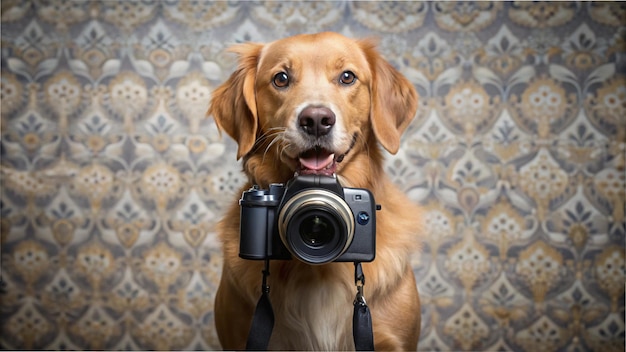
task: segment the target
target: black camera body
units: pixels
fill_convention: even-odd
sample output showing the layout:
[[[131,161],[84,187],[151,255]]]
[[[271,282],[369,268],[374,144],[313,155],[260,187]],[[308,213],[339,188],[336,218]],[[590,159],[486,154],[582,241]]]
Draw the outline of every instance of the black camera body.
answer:
[[[381,208],[376,205],[373,195],[369,190],[357,188],[343,188],[334,176],[310,175],[294,176],[285,184],[271,184],[269,189],[260,189],[257,185],[243,193],[239,203],[241,208],[240,239],[240,257],[244,259],[257,260],[275,259],[284,260],[295,258],[310,264],[322,264],[332,262],[371,262],[375,259],[376,211]]]

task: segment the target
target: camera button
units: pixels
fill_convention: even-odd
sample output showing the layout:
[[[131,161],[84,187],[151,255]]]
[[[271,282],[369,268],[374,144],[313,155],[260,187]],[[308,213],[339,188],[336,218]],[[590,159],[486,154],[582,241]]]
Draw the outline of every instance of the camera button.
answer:
[[[357,222],[361,225],[367,225],[370,219],[370,215],[366,212],[362,211],[357,215]]]

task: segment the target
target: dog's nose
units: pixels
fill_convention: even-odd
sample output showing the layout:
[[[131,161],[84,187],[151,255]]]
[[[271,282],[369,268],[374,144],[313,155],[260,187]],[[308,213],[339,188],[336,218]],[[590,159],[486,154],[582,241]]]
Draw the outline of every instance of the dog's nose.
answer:
[[[328,134],[336,122],[336,118],[334,113],[329,108],[309,106],[299,113],[299,122],[300,126],[307,134],[318,137]]]

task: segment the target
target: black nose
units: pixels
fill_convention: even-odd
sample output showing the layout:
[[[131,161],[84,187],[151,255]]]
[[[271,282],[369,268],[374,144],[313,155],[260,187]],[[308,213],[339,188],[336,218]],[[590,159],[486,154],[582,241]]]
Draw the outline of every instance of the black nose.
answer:
[[[299,124],[302,130],[306,132],[307,134],[318,137],[328,134],[336,122],[335,114],[329,109],[325,107],[317,107],[309,106],[299,113]]]

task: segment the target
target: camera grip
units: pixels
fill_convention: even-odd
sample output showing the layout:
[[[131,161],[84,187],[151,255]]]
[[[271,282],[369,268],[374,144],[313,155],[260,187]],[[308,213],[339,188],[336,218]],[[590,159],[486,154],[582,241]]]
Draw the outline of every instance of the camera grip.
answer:
[[[266,258],[267,248],[267,226],[268,208],[261,206],[246,206],[242,204],[241,209],[240,240],[240,247],[239,256],[244,259],[257,260],[262,260]]]

